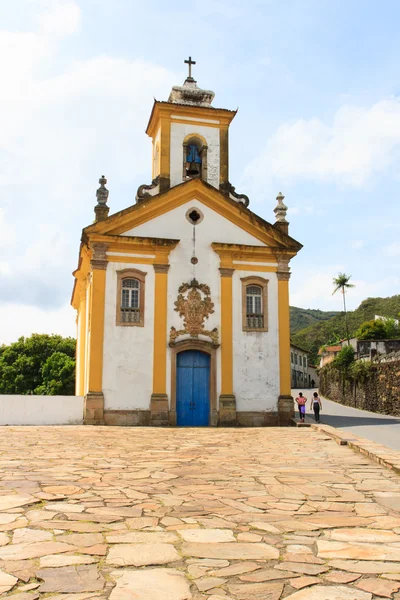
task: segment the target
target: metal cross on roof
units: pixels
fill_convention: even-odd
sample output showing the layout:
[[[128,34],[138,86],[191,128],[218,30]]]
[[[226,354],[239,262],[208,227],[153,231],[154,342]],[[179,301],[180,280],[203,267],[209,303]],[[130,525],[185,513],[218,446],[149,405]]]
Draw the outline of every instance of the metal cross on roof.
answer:
[[[196,64],[196,61],[192,61],[191,56],[189,56],[189,59],[184,61],[185,64],[188,64],[189,72],[188,79],[192,79],[191,67]]]

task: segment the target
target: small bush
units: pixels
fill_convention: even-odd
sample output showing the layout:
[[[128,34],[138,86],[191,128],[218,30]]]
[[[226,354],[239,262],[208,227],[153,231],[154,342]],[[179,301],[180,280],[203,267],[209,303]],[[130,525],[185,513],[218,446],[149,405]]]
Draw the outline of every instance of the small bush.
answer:
[[[332,362],[333,367],[340,371],[347,371],[350,366],[354,361],[354,350],[352,346],[347,345],[343,347],[341,351],[337,354],[335,358]]]

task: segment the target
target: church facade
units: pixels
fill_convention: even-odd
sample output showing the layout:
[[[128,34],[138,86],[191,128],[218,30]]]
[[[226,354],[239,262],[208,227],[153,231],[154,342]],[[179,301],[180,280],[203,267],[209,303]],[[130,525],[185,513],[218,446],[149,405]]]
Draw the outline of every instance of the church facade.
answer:
[[[139,186],[135,205],[109,216],[107,180],[100,177],[94,223],[83,230],[72,300],[77,313],[77,360],[76,393],[85,397],[84,419],[86,424],[132,425],[222,426],[234,425],[255,426],[288,424],[292,415],[289,313],[289,263],[302,246],[289,236],[283,195],[278,195],[274,224],[268,223],[250,210],[247,196],[237,193],[228,178],[229,126],[237,112],[212,107],[213,92],[200,89],[190,74],[183,85],[174,87],[167,102],[155,101],[146,132],[152,139],[152,184]]]

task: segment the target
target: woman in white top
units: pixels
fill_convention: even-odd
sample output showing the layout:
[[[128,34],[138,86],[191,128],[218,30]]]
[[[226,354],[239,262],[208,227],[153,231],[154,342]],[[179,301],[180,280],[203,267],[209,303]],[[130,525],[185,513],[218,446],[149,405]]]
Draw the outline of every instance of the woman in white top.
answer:
[[[317,392],[313,392],[313,396],[311,399],[311,404],[310,408],[312,408],[314,412],[315,418],[315,420],[318,424],[320,421],[320,410],[322,410],[322,403],[320,397],[319,397]]]

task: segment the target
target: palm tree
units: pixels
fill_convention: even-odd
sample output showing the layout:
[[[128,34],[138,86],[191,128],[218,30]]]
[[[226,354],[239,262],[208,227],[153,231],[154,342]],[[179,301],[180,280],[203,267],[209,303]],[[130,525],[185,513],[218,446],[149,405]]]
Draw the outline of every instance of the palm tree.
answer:
[[[350,345],[349,336],[348,324],[346,307],[345,294],[347,289],[355,287],[354,285],[349,283],[351,276],[344,273],[339,273],[338,276],[333,278],[333,284],[335,288],[332,295],[336,293],[340,289],[343,295],[343,299],[345,318],[346,329],[348,345]]]

